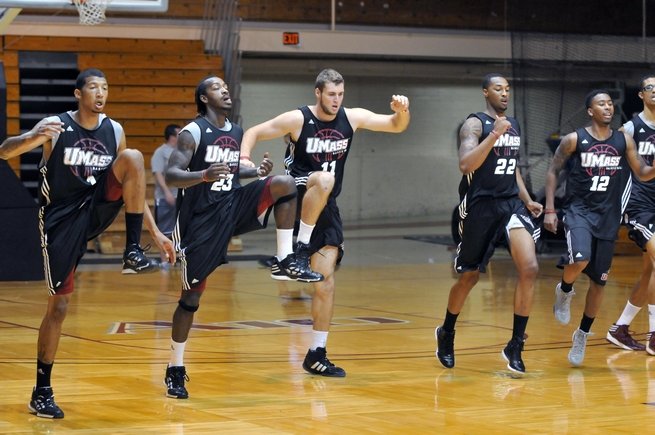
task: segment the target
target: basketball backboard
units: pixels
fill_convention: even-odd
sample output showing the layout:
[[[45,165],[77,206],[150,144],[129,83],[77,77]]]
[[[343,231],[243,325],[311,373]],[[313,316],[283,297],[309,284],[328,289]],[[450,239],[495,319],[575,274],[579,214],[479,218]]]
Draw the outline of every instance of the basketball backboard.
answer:
[[[141,12],[166,12],[168,8],[168,4],[169,0],[113,0],[107,5],[107,10],[112,11]],[[75,8],[71,0],[0,0],[0,8],[4,7],[15,8],[44,8],[55,9],[69,6]]]

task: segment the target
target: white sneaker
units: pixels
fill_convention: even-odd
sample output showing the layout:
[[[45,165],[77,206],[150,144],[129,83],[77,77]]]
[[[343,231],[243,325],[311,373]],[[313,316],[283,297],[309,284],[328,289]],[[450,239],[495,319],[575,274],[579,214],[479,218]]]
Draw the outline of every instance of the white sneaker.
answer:
[[[652,331],[648,333],[647,338],[647,342],[646,349],[647,353],[651,355],[655,355],[655,332]]]
[[[574,332],[572,338],[572,346],[570,351],[568,355],[568,359],[571,364],[576,367],[581,365],[584,359],[587,340],[587,338],[592,332],[587,333],[583,331],[578,328]]]
[[[553,312],[557,321],[563,324],[568,324],[570,321],[570,306],[572,298],[575,294],[574,289],[567,293],[563,292],[561,288],[561,283],[558,283],[556,287],[555,292],[556,300],[553,306]]]

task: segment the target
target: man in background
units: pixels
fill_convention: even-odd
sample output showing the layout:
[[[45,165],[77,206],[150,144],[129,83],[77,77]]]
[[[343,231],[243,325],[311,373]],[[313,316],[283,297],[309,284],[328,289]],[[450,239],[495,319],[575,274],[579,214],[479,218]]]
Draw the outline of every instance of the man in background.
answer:
[[[164,131],[165,142],[158,147],[153,154],[151,162],[152,170],[155,180],[155,189],[154,193],[155,201],[155,220],[158,228],[166,237],[170,238],[175,224],[176,214],[176,210],[177,188],[166,184],[165,177],[165,172],[170,156],[177,144],[177,137],[181,126],[174,124],[168,124]],[[170,268],[170,263],[166,262],[163,256],[161,264],[164,269]]]

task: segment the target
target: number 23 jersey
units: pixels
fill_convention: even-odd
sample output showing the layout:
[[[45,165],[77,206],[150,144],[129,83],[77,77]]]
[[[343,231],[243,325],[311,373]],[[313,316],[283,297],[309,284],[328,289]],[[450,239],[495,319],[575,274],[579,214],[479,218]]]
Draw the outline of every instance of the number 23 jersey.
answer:
[[[202,117],[198,117],[181,130],[188,131],[194,138],[196,146],[193,156],[188,166],[188,171],[201,171],[207,169],[211,164],[221,162],[227,164],[231,172],[224,178],[212,182],[202,183],[183,189],[182,195],[178,195],[178,200],[181,204],[181,211],[192,212],[215,206],[219,203],[230,200],[231,193],[236,189],[240,188],[239,176],[240,148],[243,135],[243,130],[238,124],[230,123],[227,119],[225,126],[220,128],[212,124]]]

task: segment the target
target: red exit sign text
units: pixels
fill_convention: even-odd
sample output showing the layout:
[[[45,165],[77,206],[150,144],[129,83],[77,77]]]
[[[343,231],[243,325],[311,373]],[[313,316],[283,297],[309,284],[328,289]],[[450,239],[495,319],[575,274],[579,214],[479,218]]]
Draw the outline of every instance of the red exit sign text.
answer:
[[[300,37],[298,32],[283,32],[282,36],[283,44],[284,45],[300,45]]]

